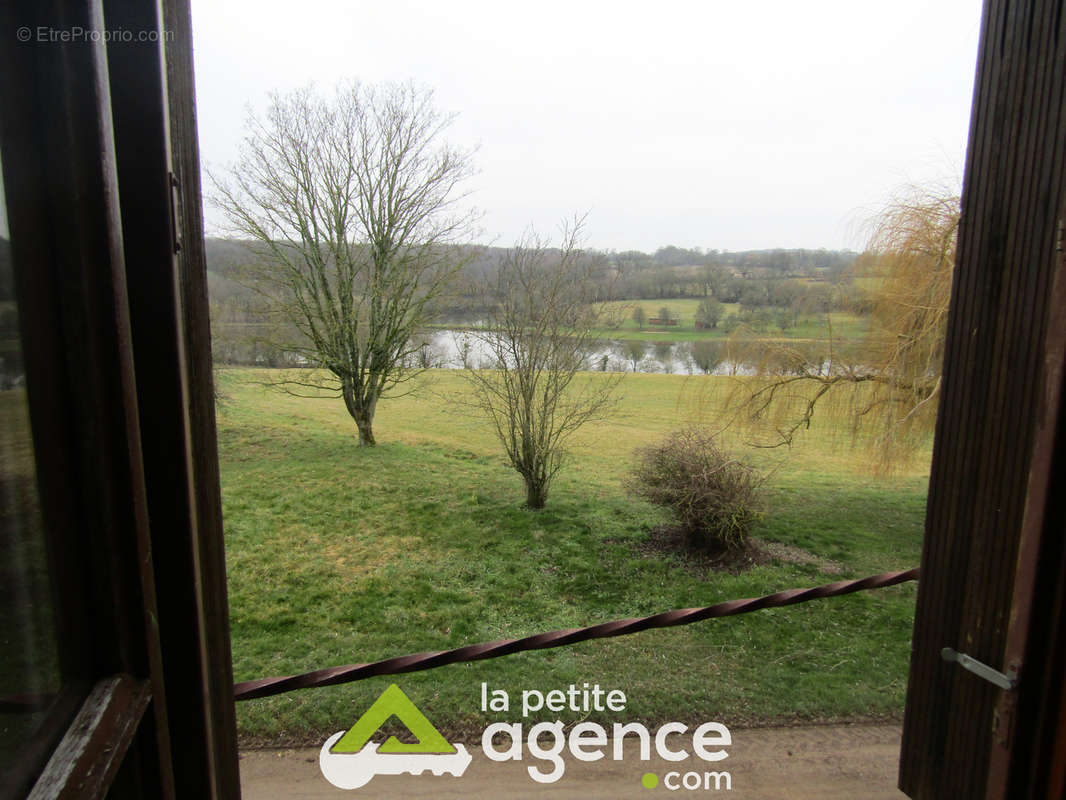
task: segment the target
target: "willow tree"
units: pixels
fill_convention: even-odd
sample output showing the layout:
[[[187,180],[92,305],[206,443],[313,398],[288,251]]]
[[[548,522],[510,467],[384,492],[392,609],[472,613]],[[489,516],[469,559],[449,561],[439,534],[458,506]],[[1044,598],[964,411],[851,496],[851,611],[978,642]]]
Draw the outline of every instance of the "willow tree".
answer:
[[[435,109],[431,91],[408,84],[365,85],[354,83],[341,86],[328,99],[309,87],[273,97],[264,116],[250,114],[238,160],[223,176],[212,175],[215,202],[230,222],[234,233],[252,242],[257,255],[245,278],[285,322],[291,337],[282,344],[316,370],[299,379],[283,380],[280,385],[291,390],[310,388],[315,396],[340,396],[357,427],[360,445],[374,445],[373,421],[379,399],[418,370],[414,333],[425,323],[462,262],[459,243],[470,238],[474,215],[463,209],[462,183],[472,172],[470,152],[447,144],[443,137],[453,118]]]
[[[750,419],[769,422],[773,433],[762,444],[790,443],[798,431],[809,427],[818,409],[827,405],[850,416],[854,433],[866,433],[881,466],[889,466],[913,452],[915,445],[925,440],[934,427],[941,376],[961,202],[956,192],[937,187],[908,187],[870,221],[867,249],[857,263],[871,308],[869,332],[859,343],[848,343],[834,336],[831,326],[825,350],[814,354],[781,343],[763,344],[756,360],[758,374],[746,380],[731,401]]]

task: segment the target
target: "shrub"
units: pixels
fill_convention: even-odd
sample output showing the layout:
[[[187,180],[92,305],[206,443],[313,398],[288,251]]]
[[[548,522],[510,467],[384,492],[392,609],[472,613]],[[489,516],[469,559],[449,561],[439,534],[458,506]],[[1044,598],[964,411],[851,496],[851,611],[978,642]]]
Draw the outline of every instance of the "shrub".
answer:
[[[662,441],[638,450],[627,484],[630,490],[654,504],[667,508],[676,516],[690,546],[696,549],[715,551],[741,550],[746,546],[751,526],[759,516],[759,491],[765,477],[753,467],[727,454],[717,443],[713,434],[700,427],[690,427],[670,434]]]
[[[723,361],[725,355],[723,346],[721,342],[706,340],[697,340],[691,344],[691,350],[693,362],[705,374],[712,374]]]
[[[741,327],[744,323],[741,317],[736,314],[728,314],[722,322],[722,328],[725,333],[730,334],[734,332],[737,328]]]
[[[718,324],[721,320],[724,314],[725,307],[720,301],[714,298],[706,298],[700,302],[696,314],[695,319],[708,328],[717,328]]]

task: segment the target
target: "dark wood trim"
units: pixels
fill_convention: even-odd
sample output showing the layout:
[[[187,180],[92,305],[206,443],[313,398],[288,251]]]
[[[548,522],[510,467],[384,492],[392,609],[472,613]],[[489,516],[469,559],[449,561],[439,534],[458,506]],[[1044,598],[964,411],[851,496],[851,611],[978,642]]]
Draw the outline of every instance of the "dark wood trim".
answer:
[[[1026,639],[1027,609],[1042,607],[1051,597],[1038,588],[1038,603],[1024,600],[1041,583],[1031,567],[1047,568],[1055,551],[1047,537],[1061,537],[1048,517],[1039,521],[1037,492],[1048,463],[1039,454],[1053,445],[1054,432],[1047,425],[1048,408],[1050,324],[1063,310],[1053,299],[1053,282],[1059,259],[1055,251],[1061,199],[1066,195],[1066,43],[1061,0],[987,0],[984,10],[941,399],[933,457],[901,758],[900,787],[913,798],[985,798],[998,747],[1011,763],[1029,746],[1019,739],[1027,703],[1044,703],[1050,687],[1037,676],[1052,661],[1049,649],[1027,652],[1018,691],[1005,698],[1000,689],[938,656],[942,647],[951,647],[1005,672],[1020,651],[1008,649],[1008,630]],[[1020,704],[1016,713],[1009,706],[1016,695]]]
[[[196,488],[196,548],[197,580],[201,590],[205,648],[204,667],[207,678],[206,708],[211,734],[217,792],[221,798],[237,798],[240,790],[224,536],[219,471],[206,256],[202,212],[200,160],[198,142],[191,13],[188,0],[167,0],[164,5],[164,27],[174,37],[164,44],[173,177],[176,177],[181,246],[178,255],[179,302],[182,312],[193,484]]]
[[[1047,763],[1045,797],[1057,798],[1066,797],[1066,691],[1060,690],[1057,719],[1054,723],[1054,733],[1046,753]],[[1060,648],[1059,669],[1066,669],[1066,665],[1063,661]],[[1066,615],[1066,609],[1060,605],[1060,618]]]
[[[64,687],[50,705],[46,717],[32,737],[21,747],[19,761],[11,766],[5,773],[0,773],[0,797],[4,800],[17,800],[24,798],[38,777],[57,744],[61,740],[87,695],[88,690],[79,683]]]
[[[236,798],[239,790],[209,352],[205,360],[202,345],[209,340],[198,183],[190,178],[182,192],[195,213],[182,216],[194,226],[178,233],[194,241],[180,267],[173,257],[171,172],[197,176],[194,121],[177,120],[184,139],[176,165],[171,164],[164,56],[170,54],[189,74],[175,95],[191,110],[191,38],[187,5],[179,6],[177,40],[165,55],[160,44],[36,43],[0,48],[0,85],[4,102],[0,126],[20,305],[29,312],[23,316],[29,389],[42,498],[59,587],[65,678],[84,695],[98,676],[122,671],[151,686],[153,713],[142,718],[112,796],[175,797],[175,771],[181,796]],[[105,13],[100,1],[21,0],[0,9],[4,30],[44,25],[103,30]],[[159,3],[108,3],[107,26],[138,30],[162,27]],[[58,717],[37,751],[51,747],[78,707],[75,701]],[[21,783],[25,784],[39,767],[30,765]]]
[[[1030,466],[1027,498],[1004,663],[1016,666],[1021,678],[1016,693],[1000,692],[995,719],[1000,728],[990,755],[987,800],[1062,797],[1064,731],[1061,726],[1066,700],[1063,683],[1066,678],[1066,542],[1061,532],[1066,531],[1066,312],[1066,243],[1061,245],[1049,306],[1060,311],[1052,316],[1044,346],[1043,379],[1036,423],[1037,434]],[[1060,206],[1059,224],[1066,229],[1066,200]]]
[[[169,42],[112,45],[109,49],[113,113],[123,225],[128,291],[142,446],[158,596],[159,631],[166,674],[181,676],[167,685],[169,736],[181,745],[172,747],[176,788],[180,796],[227,798],[239,797],[236,740],[220,496],[218,476],[207,303],[191,73],[191,35],[186,4],[168,2],[166,23],[155,4],[104,0],[109,24],[130,30],[167,30]]]
[[[26,800],[96,800],[105,796],[136,734],[142,717],[152,698],[152,688],[149,680],[138,681],[127,675],[118,675],[99,682],[86,699]]]
[[[42,734],[57,739],[79,705],[70,696],[84,697],[98,676],[123,672],[143,678],[159,673],[150,552],[128,317],[105,48],[101,42],[50,42],[1,47],[0,89],[3,93],[2,145],[16,291],[18,297],[39,487],[55,593],[57,628],[66,700]],[[100,3],[23,2],[3,4],[4,31],[44,24],[58,28],[103,29]],[[158,796],[172,796],[167,763],[157,757],[154,769],[143,776]],[[154,720],[165,735],[165,704],[160,693]],[[26,775],[33,776],[33,765],[26,763]]]

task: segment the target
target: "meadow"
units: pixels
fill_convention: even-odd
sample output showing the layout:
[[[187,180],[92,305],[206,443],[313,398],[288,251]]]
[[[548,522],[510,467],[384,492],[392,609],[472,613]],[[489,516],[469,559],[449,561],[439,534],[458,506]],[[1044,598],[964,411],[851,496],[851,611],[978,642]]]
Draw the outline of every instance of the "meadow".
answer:
[[[605,313],[616,325],[598,331],[599,337],[654,342],[671,342],[725,339],[730,337],[720,322],[718,327],[710,329],[695,329],[695,317],[701,300],[697,298],[675,298],[662,300],[649,300],[615,301],[601,304]],[[826,341],[832,332],[833,338],[846,340],[861,339],[869,329],[869,318],[848,312],[836,311],[827,314],[802,314],[794,326],[782,331],[771,325],[759,338],[766,340],[813,341]],[[648,319],[657,318],[662,307],[668,308],[678,324],[674,326],[658,326],[646,322],[642,328],[631,317],[636,306],[641,307]],[[723,303],[723,318],[741,312],[739,303]]]
[[[292,397],[264,387],[266,371],[230,369],[217,373],[224,398],[218,419],[235,678],[244,680],[452,647],[747,597],[918,565],[930,451],[890,478],[870,478],[866,451],[850,448],[844,420],[821,416],[790,450],[745,448],[739,434],[730,443],[772,474],[766,485],[766,510],[753,534],[768,553],[765,562],[733,575],[649,546],[653,531],[667,520],[661,511],[629,495],[622,484],[636,448],[695,418],[716,424],[734,379],[644,374],[626,375],[615,414],[580,431],[543,511],[523,509],[524,489],[483,420],[470,407],[467,387],[456,370],[427,371],[409,396],[381,402],[375,426],[379,447],[361,450],[341,401]],[[912,584],[676,628],[238,703],[239,730],[244,743],[318,743],[353,720],[394,680],[454,740],[475,735],[492,720],[520,721],[519,713],[481,713],[481,683],[518,695],[524,689],[562,689],[585,682],[626,692],[625,714],[590,713],[592,721],[716,721],[744,726],[810,720],[898,717],[903,711],[916,587]],[[586,715],[564,712],[548,716],[574,724]]]

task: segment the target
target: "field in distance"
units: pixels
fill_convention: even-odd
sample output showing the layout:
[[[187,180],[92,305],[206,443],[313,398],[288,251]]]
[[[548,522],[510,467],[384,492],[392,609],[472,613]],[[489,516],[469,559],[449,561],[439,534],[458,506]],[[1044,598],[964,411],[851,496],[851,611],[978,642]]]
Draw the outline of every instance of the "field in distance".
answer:
[[[736,303],[723,303],[722,320],[715,329],[696,329],[695,320],[701,298],[676,298],[664,300],[647,300],[615,301],[602,304],[607,316],[621,324],[616,327],[602,329],[597,333],[604,338],[643,340],[653,342],[673,342],[728,338],[732,334],[725,321],[731,315],[740,315],[740,306]],[[775,323],[773,314],[769,314],[762,330],[743,329],[743,335],[753,335],[768,339],[784,339],[796,341],[826,341],[831,335],[838,340],[852,340],[863,337],[869,327],[869,318],[843,311],[834,311],[829,314],[800,314],[795,324],[783,330]],[[661,309],[665,307],[679,324],[667,326],[647,322],[641,327],[633,318],[633,311],[638,306],[642,308],[647,319],[658,318]]]

